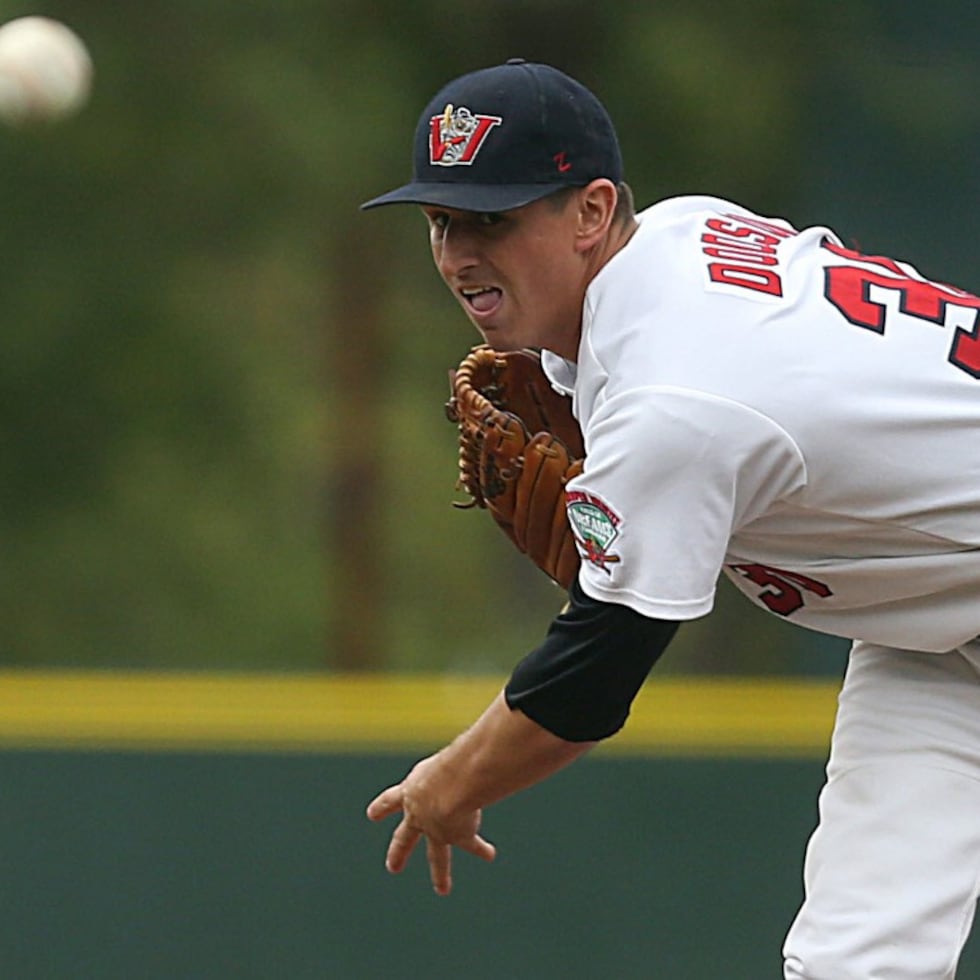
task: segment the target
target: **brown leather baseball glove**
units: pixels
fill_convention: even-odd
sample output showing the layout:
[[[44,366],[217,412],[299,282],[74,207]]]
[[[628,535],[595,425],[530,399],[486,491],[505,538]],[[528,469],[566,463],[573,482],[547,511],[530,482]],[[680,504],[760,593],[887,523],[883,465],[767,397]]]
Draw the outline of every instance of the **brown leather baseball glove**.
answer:
[[[565,484],[582,470],[584,451],[581,431],[571,412],[571,399],[556,392],[541,369],[539,352],[529,349],[500,353],[485,345],[475,346],[450,375],[451,397],[446,405],[447,417],[459,427],[459,477],[457,485],[471,496],[470,502],[454,506],[486,508],[514,544],[556,582],[567,590],[577,572],[580,560],[565,512]]]

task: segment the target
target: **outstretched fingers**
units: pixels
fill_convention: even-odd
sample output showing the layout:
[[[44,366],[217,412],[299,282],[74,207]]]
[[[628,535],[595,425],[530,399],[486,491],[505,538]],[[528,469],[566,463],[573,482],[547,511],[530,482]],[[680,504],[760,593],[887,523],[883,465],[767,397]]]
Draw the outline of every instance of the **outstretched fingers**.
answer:
[[[437,843],[427,837],[427,856],[432,884],[436,893],[442,896],[450,894],[452,887],[452,847],[455,846],[489,862],[496,857],[496,848],[483,838],[476,834],[470,839],[459,841],[452,845],[445,843]]]
[[[403,792],[401,784],[396,784],[385,789],[369,803],[366,809],[366,816],[373,821],[378,821],[403,810]]]
[[[459,848],[485,861],[490,862],[494,860],[496,856],[496,847],[491,843],[478,834],[474,834],[469,840],[462,841],[456,844]]]
[[[387,870],[392,873],[398,873],[404,869],[421,836],[420,832],[409,825],[407,818],[403,817],[393,834],[387,851],[385,865]],[[404,810],[404,795],[402,785],[398,784],[384,790],[367,805],[366,813],[369,820],[378,821]]]
[[[424,819],[417,813],[418,807],[407,793],[404,782],[386,788],[367,805],[366,812],[368,819],[376,822],[394,814],[402,813],[402,817],[391,837],[386,855],[385,866],[388,871],[396,874],[403,871],[420,840],[425,837],[430,875],[434,890],[440,895],[448,895],[452,888],[452,847],[458,847],[485,861],[493,861],[496,855],[496,848],[477,833],[480,822],[480,810],[464,814],[459,820]]]
[[[405,867],[412,853],[423,835],[421,831],[409,825],[407,818],[403,818],[392,835],[387,852],[385,866],[388,871],[395,874],[400,873]]]
[[[427,838],[427,857],[430,870],[430,876],[433,887],[436,893],[442,896],[448,895],[452,888],[452,854],[450,845],[436,843]]]

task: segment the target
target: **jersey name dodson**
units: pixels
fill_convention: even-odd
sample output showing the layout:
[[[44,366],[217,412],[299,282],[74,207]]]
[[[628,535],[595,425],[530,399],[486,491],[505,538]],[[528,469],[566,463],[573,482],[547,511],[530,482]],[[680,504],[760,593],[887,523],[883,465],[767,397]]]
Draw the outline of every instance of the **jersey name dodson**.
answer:
[[[783,295],[782,281],[778,268],[779,261],[776,247],[781,240],[797,235],[796,231],[758,219],[729,214],[719,218],[707,219],[704,232],[701,237],[702,252],[709,260],[707,267],[708,278],[714,283],[746,289],[778,297]]]

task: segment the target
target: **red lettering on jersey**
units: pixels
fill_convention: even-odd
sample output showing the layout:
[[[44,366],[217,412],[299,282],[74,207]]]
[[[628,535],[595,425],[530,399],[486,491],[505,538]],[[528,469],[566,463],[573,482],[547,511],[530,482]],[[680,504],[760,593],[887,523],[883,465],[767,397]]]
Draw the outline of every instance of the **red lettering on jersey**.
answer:
[[[787,235],[772,235],[752,228],[745,224],[738,224],[731,222],[726,222],[719,219],[709,219],[706,223],[706,227],[730,238],[743,239],[749,239],[764,245],[774,245]]]
[[[832,596],[832,591],[825,584],[799,573],[752,563],[730,564],[729,568],[763,589],[758,595],[759,601],[776,614],[787,617],[805,605],[804,591],[822,598]]]
[[[777,244],[779,240],[774,237],[753,232],[749,229],[742,229],[758,236],[757,241],[741,241],[738,236],[732,236],[709,234],[702,235],[701,240],[704,244],[723,246],[746,252],[774,252],[773,246]]]
[[[821,244],[824,249],[842,258],[879,265],[900,278],[907,278],[907,273],[895,260],[884,256],[877,256],[865,255],[856,250],[848,248],[825,239]]]
[[[714,282],[741,287],[775,296],[783,296],[781,278],[774,270],[754,268],[747,266],[717,262],[713,262],[708,265],[709,278]]]
[[[757,255],[730,248],[705,247],[702,252],[709,257],[739,262],[743,262],[767,266],[773,266],[779,264],[776,256]]]
[[[777,234],[751,226],[749,221],[739,216],[728,215],[729,220],[711,218],[706,221],[707,231],[701,236],[702,252],[707,258],[717,260],[708,263],[707,270],[710,281],[779,297],[783,295],[781,276],[771,267],[778,266],[779,262],[776,246],[788,233],[764,222],[760,223]]]
[[[758,229],[766,231],[776,236],[780,239],[790,238],[795,236],[799,233],[794,229],[785,227],[766,221],[760,218],[729,214],[725,216],[743,224]]]
[[[835,255],[861,264],[827,266],[825,270],[825,296],[849,322],[879,334],[885,334],[889,309],[884,303],[872,297],[871,288],[876,287],[898,293],[898,308],[900,312],[920,320],[946,326],[948,306],[975,311],[970,327],[957,326],[953,335],[948,357],[950,363],[975,378],[980,379],[980,298],[955,287],[940,284],[921,278],[892,259],[880,256],[867,256],[825,240],[823,247]]]

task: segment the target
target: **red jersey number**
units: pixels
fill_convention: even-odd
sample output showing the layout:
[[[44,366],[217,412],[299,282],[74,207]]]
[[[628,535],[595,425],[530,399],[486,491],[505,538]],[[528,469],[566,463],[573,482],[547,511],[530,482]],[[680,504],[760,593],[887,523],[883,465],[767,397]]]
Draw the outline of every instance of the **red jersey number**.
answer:
[[[771,567],[755,563],[730,564],[728,567],[760,588],[757,599],[771,611],[781,616],[787,617],[804,606],[806,592],[825,599],[834,593],[825,584],[799,573]]]
[[[866,256],[856,251],[825,241],[824,247],[838,256],[864,264],[826,267],[825,294],[828,300],[853,324],[883,334],[886,327],[887,306],[871,298],[871,287],[877,287],[895,291],[900,295],[899,308],[903,313],[941,326],[945,324],[948,305],[967,310],[980,311],[980,298],[955,288],[911,276],[893,260],[878,256]],[[953,365],[980,380],[980,317],[975,312],[971,329],[959,326],[954,332],[948,359]]]

